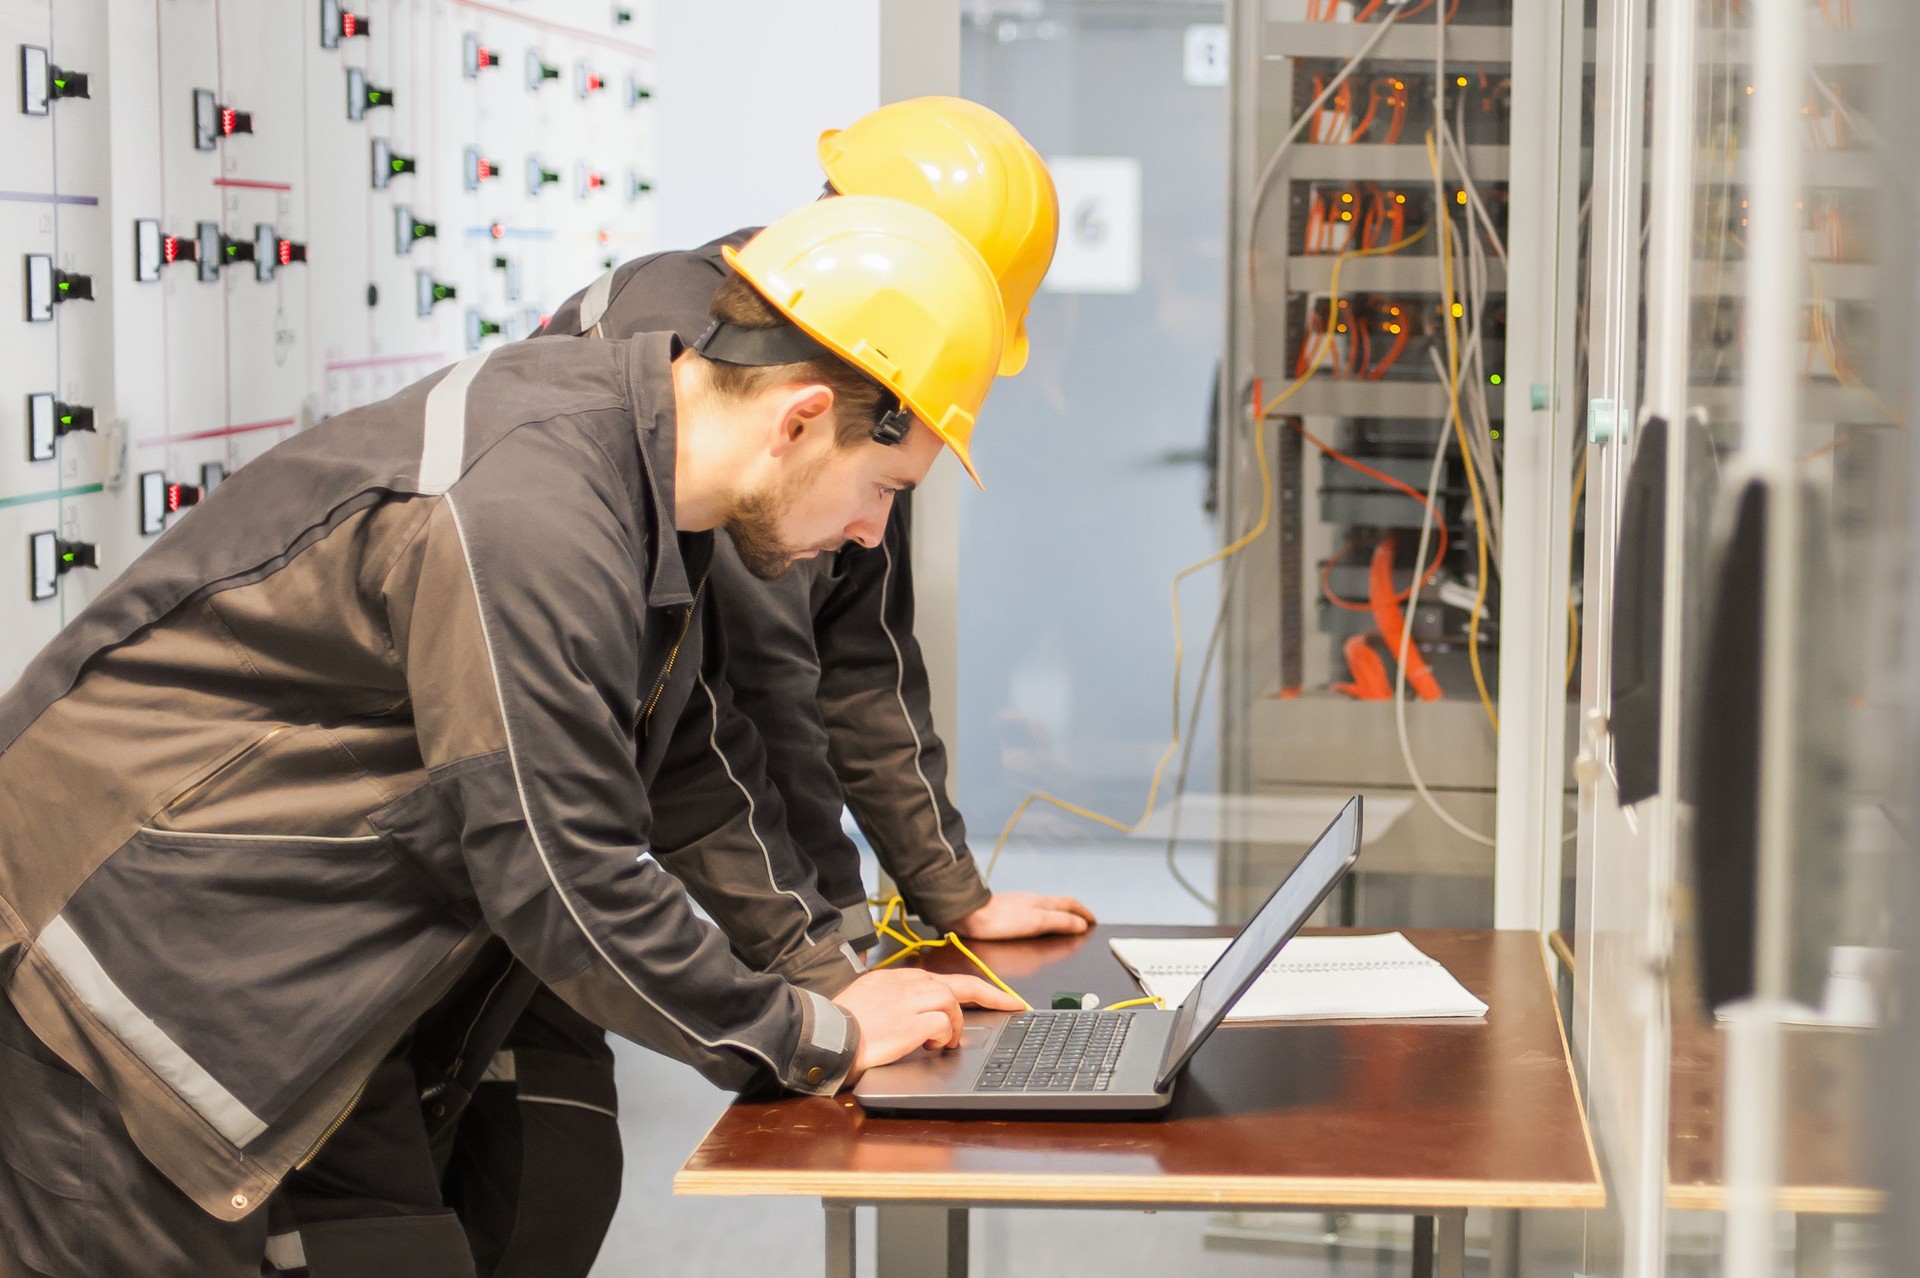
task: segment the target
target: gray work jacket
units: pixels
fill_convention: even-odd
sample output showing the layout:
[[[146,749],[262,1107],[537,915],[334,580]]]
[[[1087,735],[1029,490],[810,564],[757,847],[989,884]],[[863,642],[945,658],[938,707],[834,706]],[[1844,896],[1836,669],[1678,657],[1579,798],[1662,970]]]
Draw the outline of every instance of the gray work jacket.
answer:
[[[768,774],[783,801],[791,835],[816,868],[820,893],[843,912],[845,937],[863,947],[874,938],[858,851],[840,823],[843,806],[850,811],[912,908],[935,926],[950,926],[991,898],[968,849],[963,821],[947,794],[946,750],[932,723],[928,675],[914,634],[908,501],[897,501],[881,545],[870,550],[854,544],[802,564],[778,581],[764,582],[747,572],[724,534],[718,536],[708,594],[714,629],[726,637],[726,677],[738,706],[765,741]],[[727,271],[720,249],[743,244],[756,232],[749,227],[690,251],[666,252],[628,262],[608,272],[556,309],[545,331],[620,339],[641,331],[674,331],[691,343],[708,324],[709,306]],[[674,823],[657,829],[662,846],[699,845],[703,854],[686,858],[690,869],[736,861],[742,852],[722,850],[741,830],[696,831]]]
[[[743,965],[654,857],[654,779],[669,763],[668,717],[719,724],[734,713],[701,673],[699,587],[712,537],[675,531],[672,335],[618,342],[540,341],[480,355],[285,442],[237,473],[162,538],[42,651],[0,703],[0,981],[32,1031],[114,1102],[143,1153],[207,1211],[227,1220],[247,1216],[347,1111],[373,1064],[495,934],[548,986],[594,1022],[695,1065],[723,1087],[773,1080],[799,1091],[832,1092],[852,1063],[857,1027],[824,997]],[[804,903],[810,876],[780,831],[756,830],[745,790],[701,799],[746,868]],[[804,952],[838,923],[823,901],[815,935],[798,907],[784,948]]]

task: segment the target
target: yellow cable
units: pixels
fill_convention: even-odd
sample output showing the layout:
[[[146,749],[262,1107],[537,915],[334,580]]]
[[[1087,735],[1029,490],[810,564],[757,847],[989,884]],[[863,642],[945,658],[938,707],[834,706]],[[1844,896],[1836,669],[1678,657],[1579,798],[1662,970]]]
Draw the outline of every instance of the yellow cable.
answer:
[[[886,904],[876,928],[877,933],[901,944],[902,949],[870,967],[868,971],[877,971],[918,953],[923,950],[951,946],[957,949],[995,986],[1020,1001],[1026,1010],[1032,1010],[1032,1005],[1004,981],[953,932],[948,932],[944,938],[922,938],[905,921],[905,902],[901,896],[895,895]],[[901,909],[902,921],[899,930],[890,925],[895,908]]]
[[[1458,337],[1453,315],[1454,289],[1451,222],[1442,200],[1436,199],[1435,217],[1441,223],[1440,244],[1444,285],[1442,316],[1447,340],[1449,382],[1448,407],[1468,482],[1475,513],[1478,577],[1476,594],[1470,618],[1469,662],[1481,703],[1496,734],[1499,729],[1498,714],[1487,687],[1479,650],[1479,632],[1489,586],[1486,514],[1459,406],[1459,366]],[[1429,129],[1424,142],[1436,187],[1442,180],[1433,132]]]
[[[1138,1006],[1152,1006],[1164,1008],[1164,999],[1159,996],[1150,996],[1141,998],[1126,1000],[1109,1005],[1101,1010],[1118,1010]]]
[[[1131,825],[1042,791],[1028,794],[1015,807],[997,839],[982,878],[988,882],[1014,829],[1032,804],[1042,801],[1070,814],[1127,835],[1139,831],[1153,815],[1165,771],[1181,745],[1180,720],[1180,685],[1184,656],[1179,591],[1181,583],[1190,575],[1239,553],[1263,535],[1271,521],[1273,488],[1263,423],[1316,373],[1334,344],[1332,327],[1316,349],[1307,368],[1274,398],[1264,403],[1252,425],[1254,451],[1260,476],[1262,494],[1259,518],[1245,534],[1177,573],[1171,581],[1170,593],[1174,638],[1172,739],[1153,770],[1143,815]],[[1329,317],[1338,314],[1340,272],[1348,260],[1392,253],[1420,240],[1429,230],[1424,227],[1390,244],[1345,251],[1334,258],[1329,281]]]

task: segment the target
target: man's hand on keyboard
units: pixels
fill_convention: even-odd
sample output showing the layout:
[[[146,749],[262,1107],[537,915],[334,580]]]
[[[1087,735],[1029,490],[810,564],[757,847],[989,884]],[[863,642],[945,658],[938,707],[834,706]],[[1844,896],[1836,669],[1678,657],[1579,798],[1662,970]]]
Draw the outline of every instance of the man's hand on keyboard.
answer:
[[[1021,1001],[978,977],[928,972],[916,969],[887,969],[863,974],[832,1000],[859,1024],[860,1036],[850,1083],[867,1068],[893,1062],[921,1047],[943,1047],[957,1044],[963,1028],[962,1004],[1015,1012],[1022,1009]]]

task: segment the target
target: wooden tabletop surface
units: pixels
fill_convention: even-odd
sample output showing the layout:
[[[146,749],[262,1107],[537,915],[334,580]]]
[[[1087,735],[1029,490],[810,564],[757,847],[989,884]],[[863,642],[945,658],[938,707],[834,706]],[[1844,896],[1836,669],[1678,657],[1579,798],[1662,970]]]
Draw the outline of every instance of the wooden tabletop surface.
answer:
[[[848,1200],[1353,1206],[1595,1208],[1605,1205],[1585,1121],[1575,1092],[1538,933],[1408,929],[1408,938],[1490,1006],[1486,1017],[1460,1021],[1322,1022],[1222,1027],[1187,1069],[1165,1116],[1136,1119],[988,1119],[868,1115],[849,1094],[737,1103],[727,1110],[675,1179],[677,1193],[716,1195],[803,1195]],[[1111,935],[1222,935],[1214,929],[1110,926],[1083,937],[976,944],[976,952],[1037,1007],[1061,990],[1093,991],[1108,1003],[1140,993],[1105,943]],[[962,970],[965,958],[943,949],[926,960],[942,970]]]

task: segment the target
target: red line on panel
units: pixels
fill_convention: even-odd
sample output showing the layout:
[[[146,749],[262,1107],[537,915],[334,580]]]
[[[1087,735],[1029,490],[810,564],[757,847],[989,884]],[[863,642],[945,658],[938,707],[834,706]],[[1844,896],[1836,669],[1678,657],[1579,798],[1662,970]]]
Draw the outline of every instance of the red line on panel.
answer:
[[[141,447],[225,437],[262,430],[286,427],[294,424],[295,418],[280,419],[236,425],[183,434],[161,435],[141,439],[136,442]]]
[[[213,180],[213,186],[220,187],[256,189],[290,192],[294,187],[289,183],[223,178],[217,178]]]
[[[410,355],[403,355],[339,361],[329,361],[325,367],[327,372],[340,371],[371,367],[430,362],[439,363],[446,362],[447,358],[443,353],[433,352]]]
[[[538,18],[475,0],[451,0],[456,5],[489,13],[506,19],[622,50],[636,56],[652,58],[655,52],[649,48],[602,34]]]

